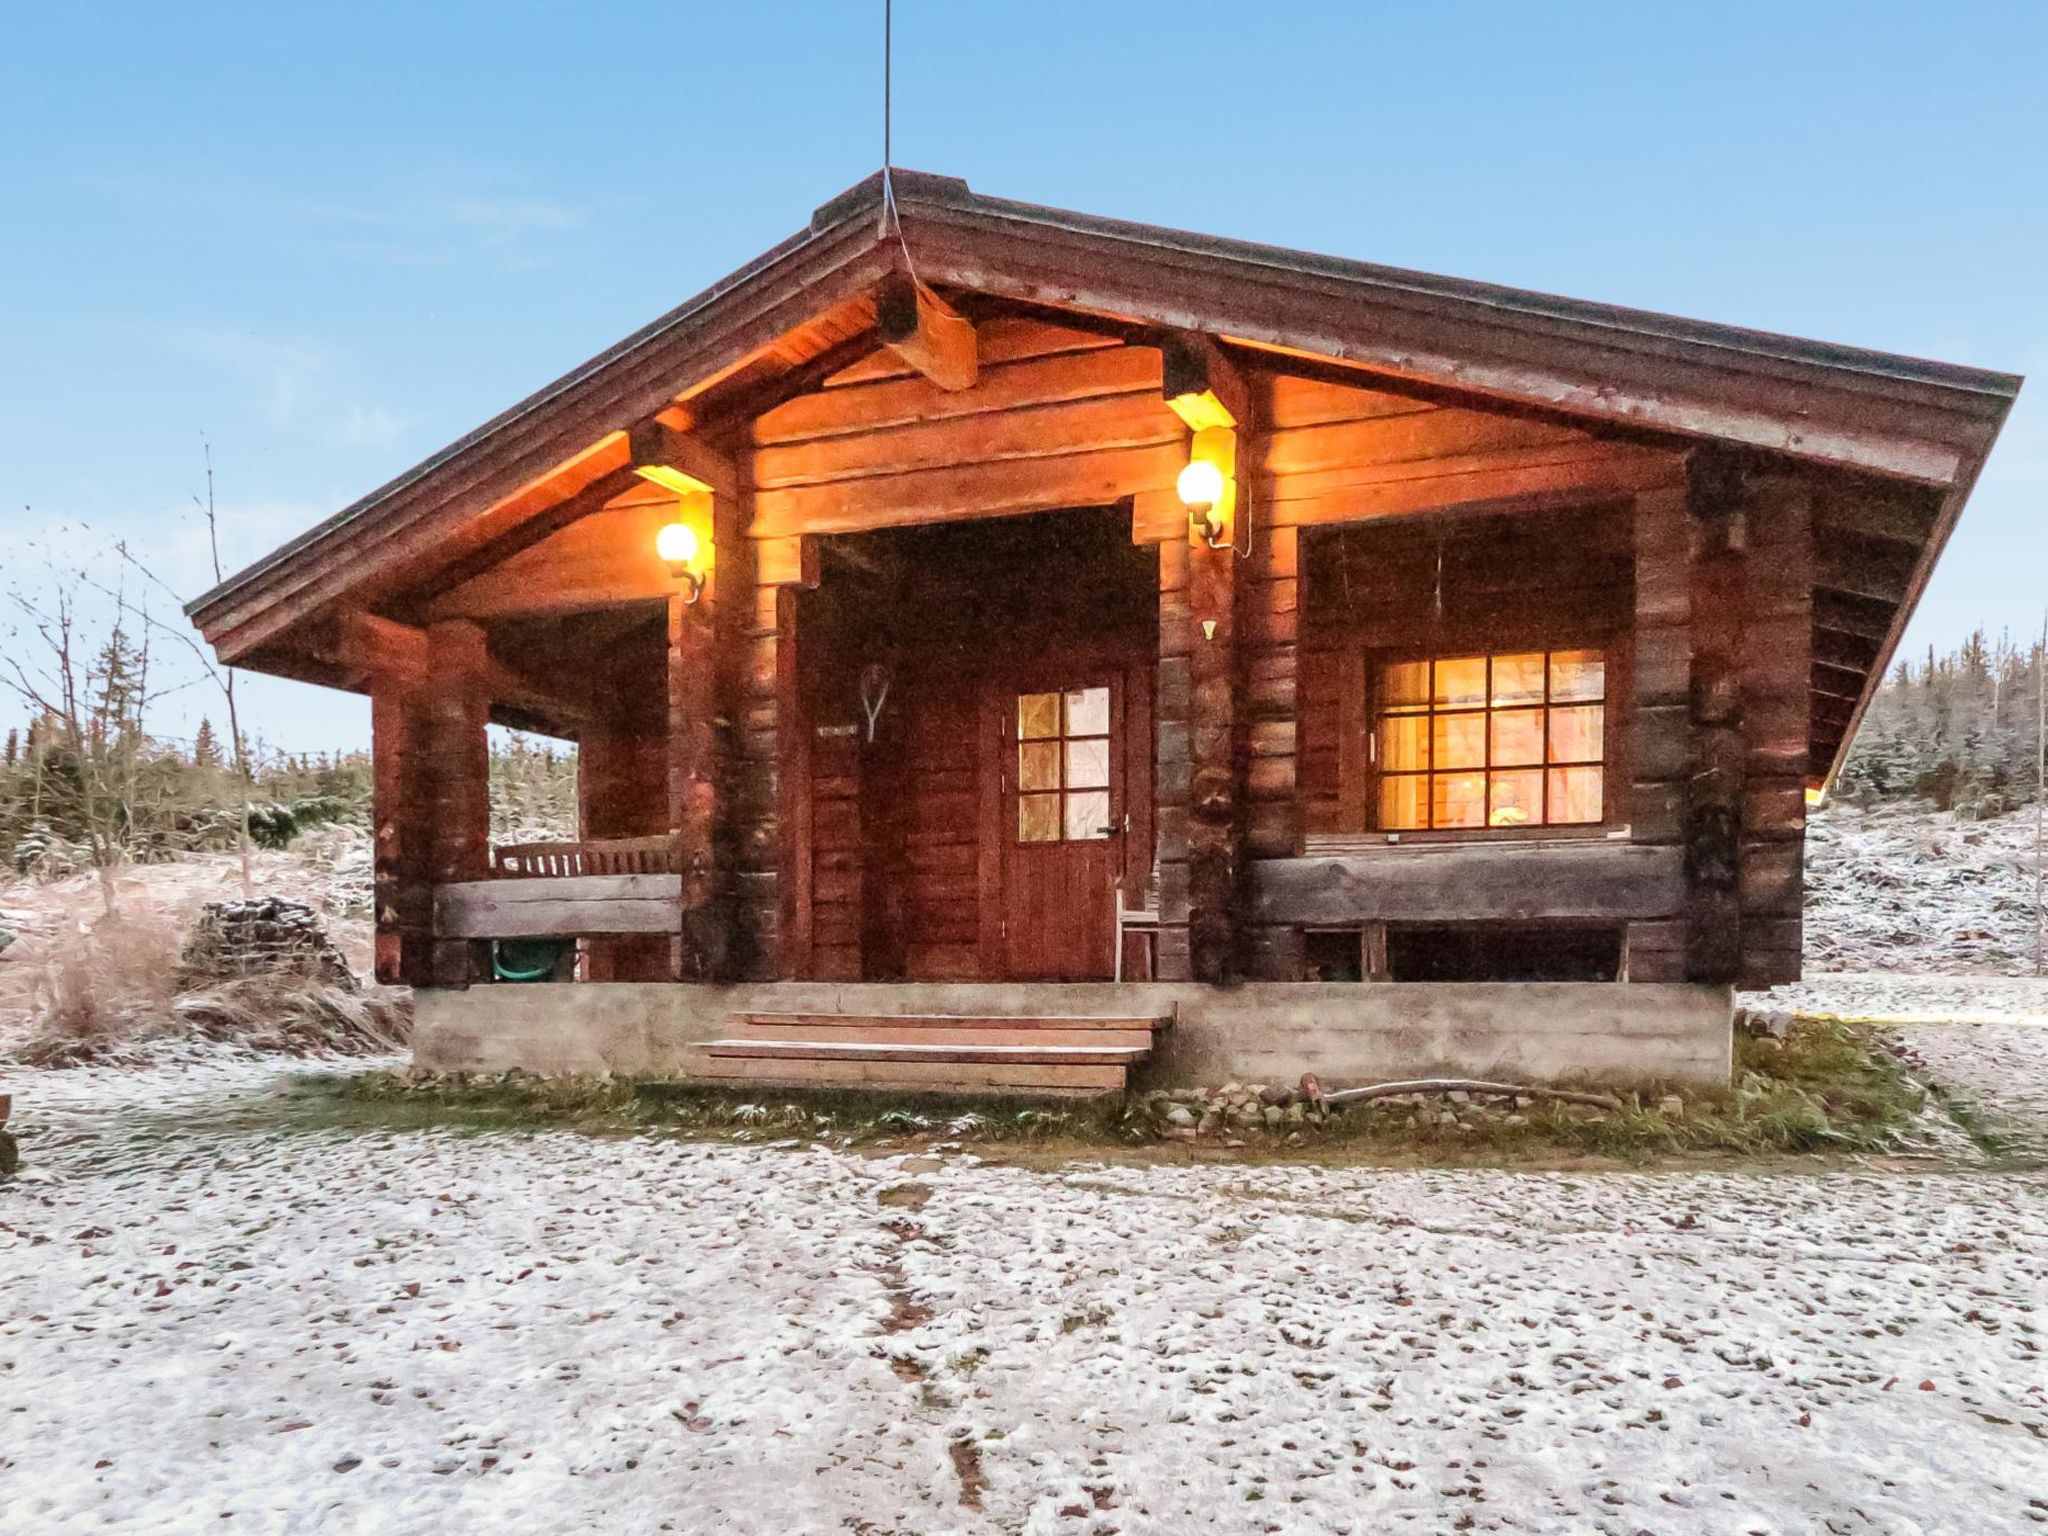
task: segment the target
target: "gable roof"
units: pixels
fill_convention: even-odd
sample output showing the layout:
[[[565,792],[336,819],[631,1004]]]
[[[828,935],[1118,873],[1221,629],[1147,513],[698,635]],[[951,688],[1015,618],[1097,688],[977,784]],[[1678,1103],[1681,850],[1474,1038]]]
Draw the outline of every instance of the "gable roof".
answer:
[[[883,178],[873,175],[818,208],[806,227],[681,305],[204,594],[187,611],[226,659],[247,656],[307,615],[421,550],[592,444],[678,402],[716,400],[720,391],[831,360],[873,320],[869,297],[882,276],[908,262],[926,284],[1124,325],[1206,332],[1246,350],[1355,367],[1377,376],[1660,435],[1718,442],[1930,489],[1942,504],[1872,675],[1878,677],[2016,395],[2016,376],[1057,210],[973,193],[962,180],[897,169],[891,177],[902,237],[883,228]]]

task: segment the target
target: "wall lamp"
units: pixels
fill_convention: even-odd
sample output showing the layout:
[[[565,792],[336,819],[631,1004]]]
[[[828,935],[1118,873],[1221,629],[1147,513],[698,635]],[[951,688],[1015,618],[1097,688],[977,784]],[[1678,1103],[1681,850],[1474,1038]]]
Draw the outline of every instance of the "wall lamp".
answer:
[[[1233,544],[1237,488],[1235,473],[1237,441],[1236,429],[1231,426],[1206,426],[1192,433],[1189,461],[1176,478],[1176,491],[1189,515],[1189,540],[1217,550]]]
[[[635,465],[636,475],[677,495],[676,519],[663,525],[655,535],[656,552],[682,587],[683,602],[694,605],[701,596],[716,547],[711,535],[712,491],[708,484],[665,464]]]

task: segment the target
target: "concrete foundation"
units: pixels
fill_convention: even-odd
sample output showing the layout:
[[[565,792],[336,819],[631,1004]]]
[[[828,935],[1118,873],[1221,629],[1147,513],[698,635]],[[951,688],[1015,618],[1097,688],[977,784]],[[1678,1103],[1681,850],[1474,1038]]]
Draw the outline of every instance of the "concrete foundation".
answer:
[[[1135,1080],[1143,1087],[1204,1086],[1235,1079],[1287,1083],[1312,1070],[1330,1085],[1428,1075],[1496,1076],[1514,1080],[1724,1083],[1731,1068],[1732,1000],[1727,987],[1636,983],[1397,984],[1265,983],[1219,988],[1193,983],[972,984],[790,983],[719,986],[666,983],[484,985],[464,991],[425,990],[418,994],[413,1054],[419,1067],[443,1071],[569,1073],[688,1079],[691,1044],[725,1035],[736,1012],[829,1012],[859,1014],[1172,1015],[1177,1022]]]

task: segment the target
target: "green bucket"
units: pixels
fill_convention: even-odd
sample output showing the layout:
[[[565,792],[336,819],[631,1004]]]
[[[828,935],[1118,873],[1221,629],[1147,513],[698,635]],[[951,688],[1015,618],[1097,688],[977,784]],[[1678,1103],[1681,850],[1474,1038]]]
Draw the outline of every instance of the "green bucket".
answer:
[[[493,971],[496,981],[518,983],[548,981],[554,976],[570,940],[547,938],[513,938],[496,941],[493,950]]]

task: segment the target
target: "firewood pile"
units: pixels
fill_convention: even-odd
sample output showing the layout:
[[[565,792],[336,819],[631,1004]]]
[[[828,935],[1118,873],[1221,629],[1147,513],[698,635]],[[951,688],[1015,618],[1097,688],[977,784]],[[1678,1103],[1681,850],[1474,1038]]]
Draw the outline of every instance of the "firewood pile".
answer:
[[[329,937],[316,911],[302,903],[275,896],[256,899],[206,903],[182,948],[177,974],[177,989],[185,991],[252,976],[301,976],[352,991],[357,985],[346,961]]]

